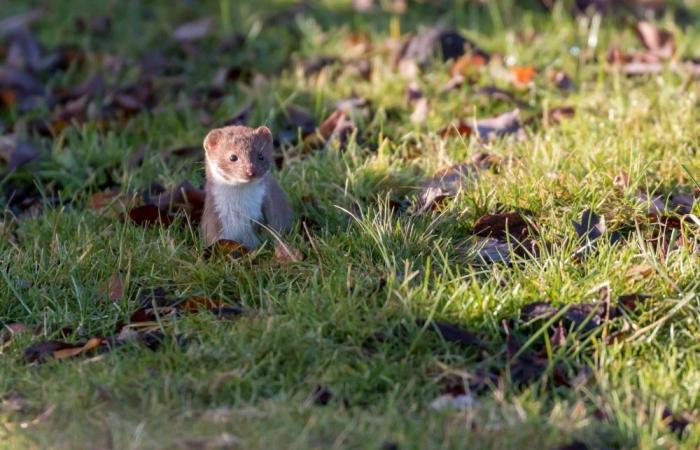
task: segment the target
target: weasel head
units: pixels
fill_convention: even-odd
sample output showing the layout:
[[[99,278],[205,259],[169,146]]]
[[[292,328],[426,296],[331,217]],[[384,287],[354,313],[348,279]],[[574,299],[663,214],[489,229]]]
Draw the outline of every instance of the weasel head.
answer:
[[[204,146],[209,173],[213,180],[219,183],[233,185],[252,183],[258,181],[268,172],[272,162],[273,155],[272,136],[270,130],[266,127],[251,128],[243,126],[228,126],[210,131],[205,138]]]

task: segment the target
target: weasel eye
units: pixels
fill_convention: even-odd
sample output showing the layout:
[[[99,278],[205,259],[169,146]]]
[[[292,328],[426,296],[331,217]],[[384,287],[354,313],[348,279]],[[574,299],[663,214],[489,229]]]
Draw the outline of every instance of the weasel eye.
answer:
[[[259,154],[258,156],[258,160],[260,161],[264,161],[265,158],[263,154]]]
[[[232,162],[236,162],[238,159],[237,155],[233,154],[229,156],[229,160]]]

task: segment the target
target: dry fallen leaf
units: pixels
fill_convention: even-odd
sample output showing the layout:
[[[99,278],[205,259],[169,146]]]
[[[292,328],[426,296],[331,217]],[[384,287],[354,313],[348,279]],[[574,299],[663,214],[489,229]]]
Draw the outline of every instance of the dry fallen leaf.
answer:
[[[510,264],[512,248],[510,244],[497,239],[488,237],[489,238],[477,238],[471,248],[476,251],[476,255],[479,259],[479,262],[483,262],[487,264],[503,263]]]
[[[275,246],[275,260],[283,264],[295,263],[304,260],[304,254],[298,249],[287,244],[277,242]]]
[[[59,359],[63,359],[82,354],[98,347],[104,343],[104,340],[100,338],[92,338],[83,344],[74,344],[58,341],[46,341],[31,345],[24,351],[23,356],[24,360],[29,363],[38,362],[44,362],[52,358]]]
[[[641,280],[647,278],[654,273],[654,268],[647,264],[640,264],[632,267],[625,273],[625,278],[630,281],[636,281]]]
[[[208,256],[219,255],[223,255],[228,256],[234,258],[239,258],[243,256],[249,252],[247,248],[237,242],[231,240],[221,239],[206,249],[205,254]]]
[[[164,225],[168,225],[172,222],[173,218],[155,205],[151,204],[138,206],[129,211],[128,215],[131,220],[138,225],[145,226],[159,223]]]
[[[57,350],[53,352],[53,358],[59,360],[77,356],[87,352],[96,348],[103,344],[104,340],[101,338],[93,337],[88,340],[84,345],[78,347],[66,348]]]
[[[598,215],[590,209],[588,209],[582,212],[581,219],[579,223],[572,221],[575,230],[580,239],[583,241],[583,245],[575,251],[574,257],[578,258],[583,256],[595,247],[595,241],[601,237],[605,233],[607,229],[604,217]]]
[[[490,237],[505,240],[510,237],[521,240],[527,237],[529,233],[528,224],[519,213],[511,212],[512,213],[492,214],[486,214],[477,219],[473,228],[473,234],[486,237]]]
[[[432,177],[424,182],[418,195],[418,200],[415,213],[419,214],[435,207],[444,199],[457,194],[474,180],[480,171],[498,167],[503,159],[496,155],[484,152],[480,152],[475,154],[467,161],[439,171]]]
[[[533,81],[536,74],[537,73],[535,68],[530,66],[513,66],[510,70],[513,83],[517,85],[525,85],[529,84]]]
[[[439,132],[441,136],[446,137],[452,136],[456,134],[463,136],[469,136],[473,134],[485,141],[491,141],[497,138],[513,134],[520,140],[525,139],[525,134],[519,119],[519,108],[492,118],[481,119],[473,121],[463,119],[456,123],[445,128]]]
[[[114,302],[119,301],[123,298],[124,290],[124,283],[121,276],[118,272],[113,274],[110,278],[108,286],[108,296],[109,300]]]
[[[438,172],[430,179],[424,183],[419,194],[417,209],[416,213],[421,213],[436,206],[442,200],[447,197],[456,195],[471,181],[475,178],[476,172],[473,166],[468,163],[463,163]]]
[[[672,58],[675,52],[675,41],[672,33],[664,29],[658,27],[647,21],[642,21],[637,24],[636,29],[637,35],[642,43],[650,54],[661,59],[668,59]]]
[[[452,78],[457,76],[466,77],[471,77],[479,70],[485,66],[487,62],[485,55],[468,53],[463,55],[455,60],[450,69],[450,74]]]

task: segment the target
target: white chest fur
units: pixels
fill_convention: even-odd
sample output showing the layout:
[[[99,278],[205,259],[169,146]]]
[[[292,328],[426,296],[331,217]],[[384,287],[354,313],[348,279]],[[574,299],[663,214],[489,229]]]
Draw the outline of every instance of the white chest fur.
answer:
[[[249,248],[254,248],[260,246],[260,240],[254,227],[255,223],[262,221],[262,205],[266,190],[266,183],[263,179],[250,183],[233,185],[214,182],[211,188],[214,200],[215,209],[219,217],[221,225],[221,238],[235,241]]]

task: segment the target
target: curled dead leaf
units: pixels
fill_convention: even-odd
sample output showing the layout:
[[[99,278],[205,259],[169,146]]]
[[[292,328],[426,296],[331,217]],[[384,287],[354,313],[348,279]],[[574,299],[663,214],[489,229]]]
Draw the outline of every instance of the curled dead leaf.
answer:
[[[490,237],[505,240],[511,237],[521,240],[526,238],[529,233],[528,224],[522,216],[514,211],[510,213],[492,214],[486,214],[477,219],[474,225],[473,234],[486,237]]]
[[[228,256],[232,258],[239,258],[250,252],[246,247],[239,243],[231,240],[221,239],[206,249],[205,255],[210,256],[217,255],[222,256]]]
[[[108,287],[108,300],[115,302],[119,301],[123,298],[124,290],[124,282],[120,274],[117,272],[112,275],[109,280]]]

